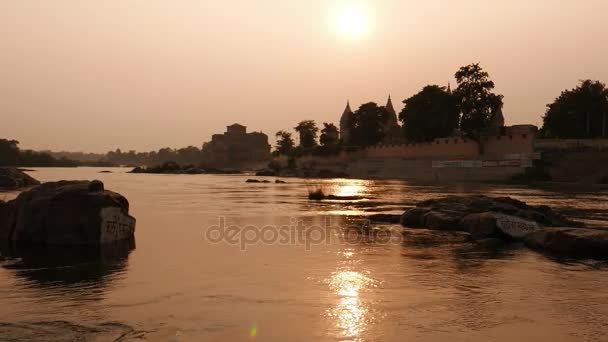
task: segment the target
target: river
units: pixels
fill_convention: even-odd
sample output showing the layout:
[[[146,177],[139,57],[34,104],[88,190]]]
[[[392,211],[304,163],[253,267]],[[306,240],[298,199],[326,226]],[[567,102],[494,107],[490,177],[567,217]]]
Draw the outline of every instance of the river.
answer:
[[[608,191],[590,188],[535,189],[518,186],[474,185],[444,186],[414,185],[399,181],[327,180],[284,179],[288,184],[255,184],[245,183],[247,175],[160,175],[128,174],[126,169],[75,168],[71,169],[37,169],[30,174],[43,182],[65,179],[101,179],[107,188],[125,195],[131,203],[131,214],[137,219],[136,246],[61,256],[55,251],[0,258],[0,340],[49,341],[208,341],[485,341],[543,340],[560,341],[607,341],[608,329],[608,263],[589,260],[556,260],[516,245],[490,248],[463,241],[458,235],[420,230],[402,236],[400,227],[388,227],[391,236],[381,240],[345,232],[344,227],[362,224],[360,216],[378,212],[400,213],[417,201],[452,193],[480,193],[512,196],[530,203],[550,205],[598,227],[608,220]],[[308,201],[308,190],[320,187],[333,194],[362,196],[366,199],[345,203]],[[17,193],[0,193],[0,198],[12,199]]]

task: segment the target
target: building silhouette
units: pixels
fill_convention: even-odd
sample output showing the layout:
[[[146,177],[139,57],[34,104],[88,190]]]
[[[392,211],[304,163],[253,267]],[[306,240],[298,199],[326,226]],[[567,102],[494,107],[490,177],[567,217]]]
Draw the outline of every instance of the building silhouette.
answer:
[[[228,126],[226,132],[222,134],[214,134],[211,141],[204,144],[202,150],[203,158],[203,164],[207,166],[218,167],[241,167],[261,165],[265,166],[269,161],[271,157],[271,146],[268,141],[268,137],[265,133],[257,132],[247,133],[247,127],[236,123]]]

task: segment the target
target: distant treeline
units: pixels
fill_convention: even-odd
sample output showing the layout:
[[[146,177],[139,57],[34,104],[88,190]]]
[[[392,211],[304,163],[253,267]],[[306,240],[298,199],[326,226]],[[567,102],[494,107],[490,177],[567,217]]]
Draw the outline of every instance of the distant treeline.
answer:
[[[182,165],[190,165],[201,166],[202,154],[201,149],[193,146],[178,149],[166,148],[162,148],[157,151],[145,152],[137,152],[133,150],[123,152],[120,148],[105,154],[95,153],[73,152],[48,152],[53,156],[57,158],[63,158],[77,161],[83,165],[92,166],[126,166],[133,167],[144,166],[151,167],[161,165],[169,162],[173,162]]]
[[[115,165],[138,166],[157,166],[169,162],[174,162],[180,165],[193,165],[200,166],[202,159],[202,150],[194,146],[190,146],[184,148],[176,149],[166,148],[162,148],[157,151],[145,152],[138,152],[131,150],[127,152],[123,152],[119,149],[107,153],[102,160],[109,162]]]
[[[137,152],[132,150],[127,152],[123,152],[119,149],[111,151],[106,154],[77,152],[59,152],[43,151],[23,150],[19,148],[18,140],[0,139],[0,166],[41,167],[66,167],[89,166],[109,167],[110,166],[147,166],[149,167],[161,165],[168,162],[172,162],[182,165],[188,165],[201,166],[202,152],[199,148],[192,146],[178,149],[164,148],[157,151],[147,152]]]
[[[22,150],[18,147],[19,142],[15,140],[0,139],[0,166],[11,166],[34,167],[74,167],[79,166],[80,163],[76,161],[64,158],[54,158],[51,154],[43,152],[38,152],[30,150]]]

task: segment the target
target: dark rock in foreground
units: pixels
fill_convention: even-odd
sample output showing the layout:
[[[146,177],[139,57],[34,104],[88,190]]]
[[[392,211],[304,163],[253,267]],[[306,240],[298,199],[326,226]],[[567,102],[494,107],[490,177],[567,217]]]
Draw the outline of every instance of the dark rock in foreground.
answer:
[[[36,244],[59,245],[95,245],[113,243],[134,238],[135,220],[129,213],[129,203],[125,197],[117,193],[105,190],[102,181],[61,181],[45,183],[22,193],[14,200],[0,204],[0,240]]]
[[[542,226],[574,226],[578,224],[570,221],[546,206],[530,206],[521,201],[506,197],[490,197],[478,195],[471,196],[451,196],[444,198],[424,201],[404,213],[401,218],[401,224],[406,227],[462,231],[468,232],[476,239],[493,238],[500,237],[521,240],[530,232],[538,229]]]
[[[0,189],[17,189],[29,187],[34,186],[41,183],[21,170],[13,167],[0,167]]]
[[[604,259],[608,259],[608,231],[595,229],[573,228],[543,228],[528,234],[525,239],[525,244],[529,247],[534,249],[561,256],[574,257],[586,257]]]

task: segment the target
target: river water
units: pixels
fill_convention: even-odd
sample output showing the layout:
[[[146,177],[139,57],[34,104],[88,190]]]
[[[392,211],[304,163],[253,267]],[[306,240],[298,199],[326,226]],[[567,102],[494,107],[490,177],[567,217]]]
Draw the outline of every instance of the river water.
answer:
[[[30,174],[42,181],[69,179],[101,179],[108,189],[122,193],[131,202],[131,214],[137,218],[136,246],[118,246],[110,249],[69,252],[47,251],[14,251],[0,258],[0,340],[75,341],[247,341],[512,341],[517,340],[608,341],[608,263],[588,260],[556,260],[516,245],[490,248],[463,241],[460,235],[417,230],[402,236],[400,227],[383,227],[390,233],[379,239],[344,228],[364,224],[359,216],[380,212],[400,213],[417,201],[452,193],[481,193],[512,196],[534,204],[548,204],[598,227],[608,221],[608,192],[596,189],[531,189],[523,187],[478,185],[442,186],[413,185],[396,181],[328,180],[286,179],[287,184],[255,184],[244,183],[249,175],[128,175],[125,169],[109,169],[113,173],[101,173],[95,168],[38,169]],[[366,199],[345,203],[308,201],[308,190],[320,187],[333,194],[362,196]],[[3,193],[0,198],[12,199],[17,193]]]

